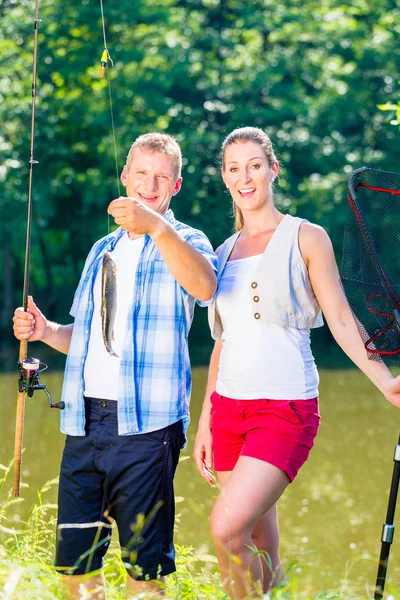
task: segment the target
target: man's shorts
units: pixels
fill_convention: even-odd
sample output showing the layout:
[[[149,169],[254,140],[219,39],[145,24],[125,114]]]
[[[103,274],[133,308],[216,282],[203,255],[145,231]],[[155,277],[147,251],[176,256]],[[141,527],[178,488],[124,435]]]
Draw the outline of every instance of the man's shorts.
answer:
[[[181,447],[185,442],[181,421],[152,433],[124,436],[117,436],[117,401],[85,398],[86,436],[67,436],[61,466],[59,489],[57,538],[55,563],[59,571],[65,574],[81,574],[93,572],[102,568],[104,556],[109,546],[111,537],[111,524],[115,520],[118,530],[123,562],[130,576],[137,580],[152,579],[175,572],[175,553],[173,541],[175,510],[173,481]]]
[[[317,398],[306,400],[273,400],[263,399],[249,400],[231,399],[214,392],[211,396],[211,423],[214,459],[214,467],[216,471],[232,471],[240,455],[256,458],[272,464],[285,472],[291,481],[295,478],[299,469],[306,460],[313,445],[320,421]]]

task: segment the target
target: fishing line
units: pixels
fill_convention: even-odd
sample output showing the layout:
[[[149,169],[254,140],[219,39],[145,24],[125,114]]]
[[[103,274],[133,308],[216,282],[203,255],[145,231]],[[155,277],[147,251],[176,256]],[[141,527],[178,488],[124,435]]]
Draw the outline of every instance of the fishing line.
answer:
[[[115,167],[117,184],[118,196],[120,196],[120,184],[118,164],[118,156],[115,129],[112,97],[110,76],[109,75],[109,71],[106,67],[109,60],[113,66],[113,63],[107,45],[103,4],[103,0],[100,0],[101,18],[103,35],[104,47],[101,59],[101,78],[105,70],[107,74],[107,82],[109,98],[110,112],[113,144]],[[110,233],[110,216],[108,213],[108,233]]]

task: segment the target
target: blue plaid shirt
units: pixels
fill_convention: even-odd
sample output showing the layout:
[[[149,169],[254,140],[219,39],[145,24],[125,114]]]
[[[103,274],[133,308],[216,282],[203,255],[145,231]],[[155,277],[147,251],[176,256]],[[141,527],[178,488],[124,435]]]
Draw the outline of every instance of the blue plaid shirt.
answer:
[[[120,435],[127,435],[144,433],[160,429],[182,419],[185,432],[189,422],[189,404],[191,389],[191,377],[188,347],[188,335],[193,317],[195,301],[174,279],[160,253],[150,237],[146,235],[136,271],[133,300],[129,310],[120,363],[118,406],[118,430]],[[116,231],[95,243],[87,258],[70,313],[74,318],[73,332],[66,363],[62,395],[66,407],[61,413],[61,431],[72,436],[85,436],[84,381],[84,366],[88,347],[93,309],[93,286],[105,252],[112,251],[125,231],[119,227]],[[210,262],[216,274],[217,261],[210,242],[203,233],[175,220],[172,210],[168,210],[164,217],[183,239],[199,251]],[[99,377],[106,377],[108,373],[102,373],[99,365]]]

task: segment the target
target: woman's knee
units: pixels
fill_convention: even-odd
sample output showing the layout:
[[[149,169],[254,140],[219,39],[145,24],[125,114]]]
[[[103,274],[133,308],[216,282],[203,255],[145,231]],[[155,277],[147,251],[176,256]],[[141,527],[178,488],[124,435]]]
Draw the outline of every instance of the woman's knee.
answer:
[[[249,543],[251,530],[240,526],[238,522],[230,517],[226,511],[213,510],[209,519],[211,535],[216,546],[226,548],[232,553],[236,555],[240,553],[246,543]]]
[[[211,513],[209,519],[209,523],[211,535],[213,540],[223,545],[225,545],[229,538],[229,530],[230,532],[229,521],[226,514],[224,515],[214,509]]]

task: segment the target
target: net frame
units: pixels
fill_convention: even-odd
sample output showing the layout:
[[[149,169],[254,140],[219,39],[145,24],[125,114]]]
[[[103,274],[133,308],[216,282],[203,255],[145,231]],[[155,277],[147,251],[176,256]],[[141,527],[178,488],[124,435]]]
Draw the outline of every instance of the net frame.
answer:
[[[343,253],[341,273],[342,284],[352,310],[369,358],[376,360],[385,359],[400,362],[400,294],[396,294],[389,276],[383,265],[376,248],[373,234],[365,217],[360,189],[364,188],[368,190],[369,200],[376,198],[378,193],[382,199],[386,193],[391,196],[398,196],[400,201],[400,174],[363,167],[353,171],[348,179],[347,213],[343,246]],[[369,316],[374,315],[376,319],[376,327],[368,325],[365,327],[359,310],[362,296],[364,296],[365,305],[363,311],[368,310]],[[356,252],[352,252],[351,260],[349,254],[355,245],[354,238],[350,239],[352,234],[356,233]],[[388,331],[391,338],[391,348],[385,347]],[[365,266],[364,262],[368,264],[368,284],[364,278]],[[357,302],[351,302],[356,288],[358,295]],[[377,291],[371,293],[371,280],[373,280]],[[379,309],[373,307],[374,304],[380,304]],[[393,338],[398,338],[393,345]],[[385,310],[381,308],[385,303]],[[382,324],[386,319],[386,324]]]

